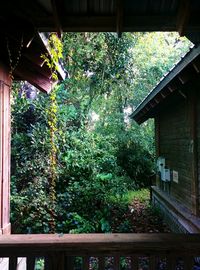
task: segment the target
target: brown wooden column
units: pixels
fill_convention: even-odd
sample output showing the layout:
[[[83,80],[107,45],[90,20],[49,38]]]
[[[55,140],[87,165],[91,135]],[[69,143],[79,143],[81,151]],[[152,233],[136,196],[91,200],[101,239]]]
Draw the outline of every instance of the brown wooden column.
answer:
[[[0,234],[9,234],[10,232],[10,174],[10,139],[11,127],[10,106],[10,86],[11,82],[8,71],[5,66],[0,63]]]

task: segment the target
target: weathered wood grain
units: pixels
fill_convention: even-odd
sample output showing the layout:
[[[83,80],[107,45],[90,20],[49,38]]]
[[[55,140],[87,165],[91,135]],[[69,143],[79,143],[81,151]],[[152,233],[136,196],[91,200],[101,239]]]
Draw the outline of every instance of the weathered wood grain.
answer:
[[[159,261],[159,258],[167,258],[169,269],[174,269],[174,263],[178,257],[184,258],[185,266],[191,265],[192,261],[195,256],[200,256],[200,234],[115,234],[100,234],[60,235],[45,235],[38,234],[34,235],[0,235],[0,257],[9,257],[10,270],[16,270],[16,266],[17,258],[22,256],[27,258],[27,263],[28,269],[34,269],[34,261],[35,257],[43,257],[45,260],[45,270],[55,269],[60,270],[68,269],[72,270],[74,267],[73,263],[68,264],[65,258],[76,257],[83,257],[83,269],[89,270],[90,260],[91,257],[99,257],[99,269],[105,269],[105,260],[109,257],[114,257],[113,270],[120,270],[120,257],[126,257],[131,258],[132,269],[139,269],[142,258],[146,258],[150,268],[148,269],[155,269],[156,261]]]
[[[9,73],[5,66],[0,63],[0,233],[10,233],[10,223],[9,219],[10,213],[10,142],[11,132],[10,99],[10,87],[11,81],[9,77]]]

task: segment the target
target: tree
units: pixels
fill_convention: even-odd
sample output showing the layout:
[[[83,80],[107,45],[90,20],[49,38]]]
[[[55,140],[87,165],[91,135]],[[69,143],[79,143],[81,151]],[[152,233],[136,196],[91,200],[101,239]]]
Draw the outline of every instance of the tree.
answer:
[[[39,92],[35,100],[27,99],[27,95],[17,91],[21,86],[17,85],[13,92],[13,102],[12,111],[13,115],[12,144],[12,192],[11,203],[13,228],[15,232],[43,232],[48,233],[52,229],[50,225],[53,216],[57,232],[107,232],[112,230],[110,226],[114,207],[117,213],[121,213],[120,209],[124,209],[119,200],[127,191],[149,185],[148,177],[152,174],[154,167],[154,155],[152,123],[147,123],[142,128],[131,122],[127,115],[126,111],[131,111],[152,88],[158,80],[189,47],[189,43],[185,40],[179,40],[176,34],[141,33],[133,34],[127,33],[120,39],[113,33],[66,33],[63,38],[63,48],[65,67],[69,73],[69,78],[62,82],[53,95],[57,110],[53,117],[56,128],[57,139],[53,141],[57,150],[54,154],[57,161],[55,169],[57,180],[55,187],[57,198],[53,213],[50,208],[51,202],[49,197],[51,173],[52,169],[49,154],[52,148],[52,144],[49,139],[50,135],[49,124],[49,114],[52,102],[52,96],[46,96]]]

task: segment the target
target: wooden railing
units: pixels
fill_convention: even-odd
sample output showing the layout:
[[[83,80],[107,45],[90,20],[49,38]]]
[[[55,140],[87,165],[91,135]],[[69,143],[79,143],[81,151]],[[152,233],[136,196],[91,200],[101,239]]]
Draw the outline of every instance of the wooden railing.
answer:
[[[38,234],[34,235],[4,235],[0,236],[0,258],[9,258],[9,270],[17,270],[17,257],[26,257],[26,268],[22,269],[33,270],[39,269],[52,270],[84,270],[93,269],[97,270],[112,269],[117,270],[121,269],[134,270],[139,270],[148,269],[152,270],[167,269],[171,270],[178,269],[195,269],[195,265],[200,255],[200,235],[196,234],[191,235],[173,234],[83,234],[75,235],[71,234],[65,235],[43,235]]]

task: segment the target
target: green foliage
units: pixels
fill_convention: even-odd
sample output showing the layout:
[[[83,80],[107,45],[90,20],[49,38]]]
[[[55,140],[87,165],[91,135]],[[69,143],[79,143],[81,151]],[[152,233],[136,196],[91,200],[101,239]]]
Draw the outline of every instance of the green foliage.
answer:
[[[135,107],[139,104],[148,93],[160,80],[180,59],[182,55],[184,55],[192,44],[185,38],[180,38],[177,33],[156,32],[158,33],[146,33],[138,37],[138,40],[134,47],[131,50],[132,60],[134,64],[132,66],[132,86],[135,91],[134,92],[132,103]]]
[[[133,190],[129,190],[128,192],[124,193],[120,196],[110,196],[110,199],[112,203],[119,203],[126,205],[130,205],[134,200],[138,200],[142,203],[147,203],[148,205],[150,198],[150,194],[149,189],[147,189],[143,188],[145,189]]]
[[[130,232],[132,224],[126,218],[125,213],[129,212],[129,204],[133,194],[129,191],[144,187],[148,187],[150,183],[150,177],[154,171],[153,122],[145,123],[142,128],[131,122],[127,115],[127,111],[130,113],[163,74],[180,56],[182,51],[186,51],[189,45],[184,41],[180,41],[176,35],[170,34],[140,33],[136,34],[126,33],[121,40],[114,33],[66,33],[63,38],[63,50],[65,66],[70,75],[68,79],[60,84],[56,91],[49,96],[40,93],[35,100],[27,99],[25,93],[18,94],[19,84],[13,89],[12,124],[12,157],[11,216],[14,232],[49,233],[52,229],[51,225],[52,217],[55,221],[55,230],[60,233],[105,232],[117,231],[122,232]],[[52,164],[56,178],[53,188],[56,193],[56,204],[52,210],[50,194],[52,185]],[[60,57],[60,43],[53,53],[56,63]],[[46,60],[48,65],[55,70],[50,60]],[[49,154],[53,150],[53,164]],[[165,49],[169,42],[169,51]]]

